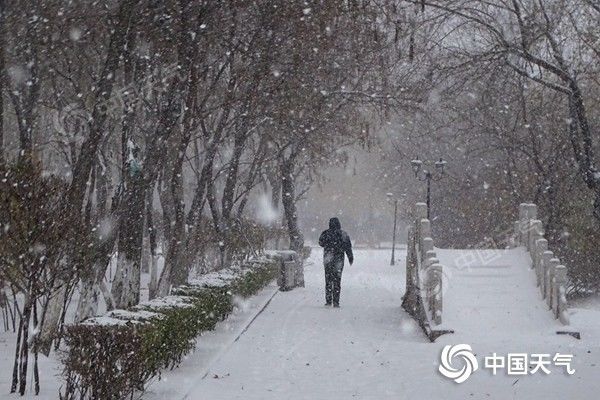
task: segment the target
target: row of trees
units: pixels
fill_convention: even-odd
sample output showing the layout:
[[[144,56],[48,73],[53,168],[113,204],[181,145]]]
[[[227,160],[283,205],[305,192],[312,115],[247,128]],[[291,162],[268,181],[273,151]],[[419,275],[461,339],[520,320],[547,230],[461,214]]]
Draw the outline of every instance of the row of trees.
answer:
[[[75,322],[97,313],[102,301],[109,308],[126,308],[139,303],[144,242],[150,247],[150,297],[167,294],[171,286],[185,282],[193,266],[216,253],[214,266],[229,266],[238,256],[260,249],[270,229],[279,229],[279,220],[268,226],[256,224],[250,212],[256,192],[270,192],[271,207],[281,210],[291,250],[303,250],[296,205],[308,186],[319,179],[321,167],[345,161],[343,146],[368,143],[370,128],[377,121],[366,110],[389,111],[390,107],[412,105],[419,100],[392,76],[411,76],[413,7],[408,12],[393,1],[311,1],[302,3],[286,1],[118,0],[86,3],[86,7],[58,0],[0,2],[0,290],[10,291],[19,317],[12,390],[25,393],[29,354],[33,350],[35,391],[39,390],[37,355],[59,346],[62,327],[73,293],[79,293]],[[118,253],[112,286],[106,278],[113,255]],[[156,260],[162,247],[165,265],[159,273]]]
[[[434,185],[434,213],[439,238],[445,240],[445,245],[465,246],[477,243],[490,246],[505,245],[519,202],[534,201],[540,205],[547,235],[569,268],[572,293],[587,293],[600,289],[600,274],[597,270],[600,216],[599,125],[600,72],[599,68],[600,9],[594,0],[504,0],[492,2],[474,0],[412,1],[423,6],[416,17],[415,44],[417,61],[429,72],[430,96],[420,113],[400,122],[405,134],[402,141],[396,140],[396,150],[390,153],[396,166],[398,153],[408,160],[420,153],[434,160],[441,156],[449,161],[449,176]],[[401,171],[408,171],[405,179],[411,179],[409,166],[402,166]]]

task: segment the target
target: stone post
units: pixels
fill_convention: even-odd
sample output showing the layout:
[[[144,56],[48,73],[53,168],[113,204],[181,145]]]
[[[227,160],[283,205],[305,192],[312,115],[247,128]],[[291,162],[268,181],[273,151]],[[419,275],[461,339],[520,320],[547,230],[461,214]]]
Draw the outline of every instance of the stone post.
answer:
[[[525,203],[521,203],[519,206],[519,214],[518,227],[516,228],[517,232],[517,245],[522,246],[526,246],[526,235],[529,225],[528,210],[529,204]]]
[[[542,286],[543,275],[542,274],[542,258],[543,254],[548,248],[548,243],[546,239],[543,238],[536,241],[536,251],[532,254],[533,264],[535,269],[537,281],[537,285]]]
[[[519,221],[515,221],[513,225],[514,234],[513,235],[513,239],[510,245],[512,247],[517,247],[521,245],[520,230],[520,219]]]
[[[428,251],[433,251],[434,249],[433,239],[430,237],[424,237],[422,240],[422,246],[421,253],[422,255],[426,255]],[[422,262],[423,260],[424,256],[423,258],[422,256]]]
[[[427,207],[426,203],[422,203],[420,202],[415,204],[414,213],[414,217],[417,222],[423,219],[427,219]]]
[[[532,225],[533,220],[537,220],[537,205],[530,203],[528,203],[525,208],[525,212],[526,220],[524,226],[526,230],[524,233],[524,244],[527,248],[530,253],[532,249],[531,244],[531,235],[534,227]]]
[[[560,318],[560,314],[564,311],[566,311],[566,307],[565,288],[567,280],[567,268],[563,265],[557,265],[554,270],[554,288],[555,298],[553,302],[553,308],[554,314],[556,318]]]
[[[431,311],[433,322],[437,325],[442,324],[443,292],[443,276],[442,265],[438,263],[431,265],[431,274],[433,281],[432,289],[433,293],[431,295],[432,307]]]
[[[543,226],[541,221],[537,220],[530,220],[530,226],[528,231],[529,235],[528,250],[532,256],[533,260],[535,256],[536,245],[536,241],[543,238]]]
[[[421,240],[428,237],[431,237],[431,224],[429,220],[427,219],[422,219],[419,221]]]
[[[439,264],[439,260],[437,258],[433,257],[432,258],[428,258],[424,261],[423,265],[423,269],[427,271],[435,264]]]
[[[555,268],[560,264],[559,258],[552,258],[549,262],[548,267],[546,271],[546,301],[549,308],[552,309],[553,305],[553,281]]]
[[[541,283],[540,287],[543,298],[547,298],[547,278],[550,262],[554,257],[553,251],[545,250],[542,255],[541,268]]]

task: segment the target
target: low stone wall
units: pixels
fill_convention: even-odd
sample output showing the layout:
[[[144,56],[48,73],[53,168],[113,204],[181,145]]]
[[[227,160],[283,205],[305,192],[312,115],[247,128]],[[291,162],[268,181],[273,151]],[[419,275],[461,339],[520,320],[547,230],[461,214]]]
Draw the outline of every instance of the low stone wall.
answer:
[[[304,280],[303,257],[300,257],[297,252],[290,250],[270,250],[265,252],[266,256],[279,264],[279,272],[277,281],[281,291],[286,291],[291,290],[297,287],[305,287]]]
[[[406,292],[404,296],[402,306],[419,324],[431,341],[443,334],[453,332],[450,330],[437,328],[442,324],[443,308],[443,267],[437,258],[434,248],[434,243],[431,237],[431,224],[427,217],[427,207],[425,203],[416,203],[413,214],[413,222],[409,228],[407,247],[406,270]]]
[[[537,285],[540,289],[541,294],[556,319],[566,326],[570,324],[566,295],[567,275],[567,267],[561,264],[560,260],[548,248],[548,242],[544,236],[543,224],[538,218],[538,209],[535,204],[523,203],[519,207],[519,220],[514,223],[515,239],[517,244],[525,247],[530,254],[532,261],[532,267],[536,272]],[[572,334],[572,332],[563,332]]]

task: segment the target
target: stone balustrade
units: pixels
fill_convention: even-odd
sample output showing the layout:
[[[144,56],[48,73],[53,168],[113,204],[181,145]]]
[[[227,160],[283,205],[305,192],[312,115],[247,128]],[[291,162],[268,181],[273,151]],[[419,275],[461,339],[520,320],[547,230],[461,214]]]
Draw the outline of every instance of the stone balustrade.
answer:
[[[562,265],[559,259],[555,257],[553,252],[548,249],[548,242],[544,237],[543,223],[538,219],[538,207],[534,204],[524,203],[519,205],[519,220],[515,222],[515,235],[517,244],[526,247],[531,256],[532,262],[532,266],[536,275],[537,284],[540,289],[541,294],[552,313],[564,325],[569,325],[569,320],[568,307],[566,298],[567,270],[566,266]]]
[[[413,222],[409,228],[406,263],[406,291],[403,301],[403,308],[414,317],[432,342],[442,334],[453,332],[448,330],[436,329],[442,322],[443,308],[443,267],[437,258],[431,233],[431,223],[427,218],[427,207],[425,203],[416,203],[414,211]]]

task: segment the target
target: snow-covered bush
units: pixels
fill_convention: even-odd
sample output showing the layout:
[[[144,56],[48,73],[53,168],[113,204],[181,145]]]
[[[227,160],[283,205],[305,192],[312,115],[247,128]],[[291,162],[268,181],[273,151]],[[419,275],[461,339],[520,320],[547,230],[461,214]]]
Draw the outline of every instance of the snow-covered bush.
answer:
[[[237,269],[233,268],[208,274],[184,286],[173,289],[172,295],[141,303],[130,310],[114,310],[103,316],[91,318],[81,323],[67,328],[65,339],[68,349],[63,361],[65,383],[61,395],[61,399],[121,399],[130,397],[135,392],[142,391],[149,380],[160,375],[161,369],[176,367],[185,355],[193,349],[196,339],[202,332],[214,329],[217,322],[226,318],[232,310],[234,296],[248,297],[256,293],[274,279],[277,273],[277,263],[260,260]]]

